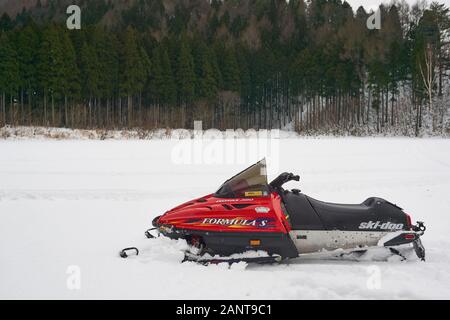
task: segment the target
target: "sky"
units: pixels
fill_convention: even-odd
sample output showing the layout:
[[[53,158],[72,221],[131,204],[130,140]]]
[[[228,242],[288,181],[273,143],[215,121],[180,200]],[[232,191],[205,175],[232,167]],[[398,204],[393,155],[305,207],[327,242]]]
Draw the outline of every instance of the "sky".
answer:
[[[390,0],[384,0],[386,1],[378,0],[346,0],[352,7],[354,11],[356,11],[358,7],[362,5],[367,11],[370,11],[370,9],[374,9],[378,7],[380,3],[389,3],[392,1]],[[450,0],[433,0],[440,3],[444,3],[447,7],[450,7]],[[411,5],[417,2],[415,1],[417,0],[405,0]],[[434,1],[428,0],[426,2],[430,3]]]

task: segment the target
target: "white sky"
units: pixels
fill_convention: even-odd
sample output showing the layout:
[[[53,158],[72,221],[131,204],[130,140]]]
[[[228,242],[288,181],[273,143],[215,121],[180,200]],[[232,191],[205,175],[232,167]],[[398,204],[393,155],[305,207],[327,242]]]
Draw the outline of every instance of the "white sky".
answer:
[[[356,11],[358,7],[362,5],[366,10],[366,11],[370,11],[370,9],[374,9],[378,7],[380,3],[389,3],[392,1],[388,0],[383,1],[381,0],[346,0],[352,7],[353,10]],[[448,7],[450,7],[450,0],[427,0],[428,4],[434,1],[439,3],[443,3]],[[415,1],[417,0],[405,0],[411,5],[417,2]]]

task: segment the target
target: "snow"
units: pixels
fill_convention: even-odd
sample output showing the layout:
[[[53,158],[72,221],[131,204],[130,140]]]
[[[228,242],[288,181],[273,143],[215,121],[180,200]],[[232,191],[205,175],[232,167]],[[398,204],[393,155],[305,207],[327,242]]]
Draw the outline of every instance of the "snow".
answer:
[[[450,140],[438,138],[306,138],[267,139],[268,148],[258,148],[253,152],[251,139],[204,141],[199,146],[193,141],[170,139],[142,140],[80,140],[14,139],[0,140],[0,299],[288,299],[417,299],[450,299],[450,250]],[[384,197],[402,207],[416,220],[426,221],[427,230],[422,239],[427,252],[427,262],[421,262],[416,258],[401,262],[397,257],[379,259],[377,252],[360,258],[322,259],[328,255],[320,254],[271,265],[224,264],[204,266],[193,263],[180,263],[187,245],[184,241],[175,241],[164,238],[146,239],[143,233],[154,217],[187,200],[212,192],[225,180],[266,154],[270,160],[269,179],[282,170],[301,174],[300,182],[289,182],[288,187],[296,187],[312,197],[331,202],[359,203],[370,196]],[[119,249],[136,245],[141,251],[141,255],[122,260],[118,255]],[[192,147],[194,154],[186,158],[178,155]]]

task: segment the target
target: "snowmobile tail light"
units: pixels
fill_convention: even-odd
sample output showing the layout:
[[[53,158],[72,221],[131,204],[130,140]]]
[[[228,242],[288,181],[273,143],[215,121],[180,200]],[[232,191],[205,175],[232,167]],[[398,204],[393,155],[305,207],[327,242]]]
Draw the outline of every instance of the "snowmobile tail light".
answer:
[[[259,240],[250,240],[250,245],[253,246],[259,246],[261,243],[261,241]]]
[[[406,240],[410,240],[415,239],[415,234],[405,234],[404,237]]]

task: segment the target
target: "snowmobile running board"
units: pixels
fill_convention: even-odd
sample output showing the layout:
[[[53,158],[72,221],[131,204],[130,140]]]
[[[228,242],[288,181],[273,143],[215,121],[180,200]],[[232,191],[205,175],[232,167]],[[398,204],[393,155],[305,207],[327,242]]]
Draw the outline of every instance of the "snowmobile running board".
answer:
[[[277,255],[262,257],[245,257],[241,258],[219,257],[215,257],[205,258],[205,257],[192,254],[186,252],[182,263],[187,262],[185,261],[196,262],[205,265],[213,264],[226,263],[230,265],[234,263],[244,262],[249,263],[263,264],[276,263],[280,262],[283,258],[281,256]]]

